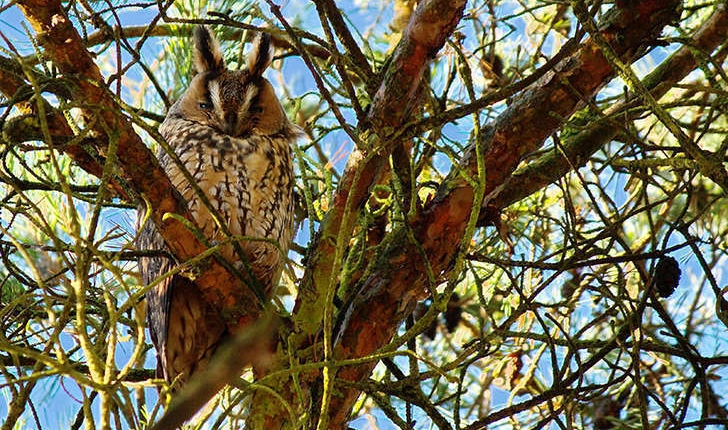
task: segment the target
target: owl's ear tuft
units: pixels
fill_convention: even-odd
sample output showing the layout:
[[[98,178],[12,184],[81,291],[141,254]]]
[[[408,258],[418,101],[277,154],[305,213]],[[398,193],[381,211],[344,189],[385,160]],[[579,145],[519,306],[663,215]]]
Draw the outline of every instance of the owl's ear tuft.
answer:
[[[197,26],[194,30],[193,38],[194,42],[194,68],[196,73],[202,73],[210,71],[214,71],[221,72],[225,67],[219,43],[210,30],[205,26]]]
[[[273,50],[270,41],[271,39],[269,34],[261,32],[254,42],[251,50],[247,56],[247,68],[250,74],[254,76],[260,76],[270,64],[273,58]]]

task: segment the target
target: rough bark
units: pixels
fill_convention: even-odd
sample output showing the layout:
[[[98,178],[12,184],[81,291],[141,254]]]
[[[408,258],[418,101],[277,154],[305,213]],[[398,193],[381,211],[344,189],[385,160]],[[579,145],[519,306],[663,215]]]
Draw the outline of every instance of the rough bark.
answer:
[[[394,135],[394,131],[406,121],[418,102],[416,95],[426,66],[443,45],[459,21],[465,6],[465,1],[454,2],[439,0],[425,1],[417,8],[394,53],[370,108],[368,122],[360,127],[368,148],[362,148],[363,154],[351,159],[341,179],[333,203],[322,224],[318,240],[309,253],[310,259],[300,288],[296,306],[296,320],[304,336],[314,335],[317,330],[327,291],[335,286],[337,276],[334,272],[337,240],[350,237],[355,220],[354,212],[364,204],[369,195],[369,190],[397,142],[387,139]]]
[[[516,171],[499,194],[491,202],[494,208],[501,209],[525,198],[557,180],[573,169],[584,166],[594,152],[616,137],[622,128],[624,119],[623,111],[632,106],[635,96],[627,102],[623,102],[610,108],[605,114],[605,118],[597,120],[586,129],[568,139],[563,141],[563,152],[552,152],[537,159]],[[710,53],[728,37],[728,11],[725,4],[718,6],[715,13],[696,32],[690,47],[683,46],[643,79],[643,83],[651,92],[655,99],[660,99],[677,83],[697,67],[696,52]],[[630,119],[637,118],[642,112],[630,112]],[[618,119],[611,118],[617,114],[621,115]]]
[[[441,48],[460,20],[466,1],[429,0],[420,4],[411,17],[410,22],[393,54],[374,98],[365,124],[359,124],[365,146],[360,154],[351,158],[339,184],[336,195],[319,231],[319,236],[309,252],[306,271],[299,290],[293,318],[297,334],[288,338],[287,350],[307,351],[313,342],[321,339],[321,316],[332,306],[333,293],[338,287],[339,254],[351,236],[356,219],[356,213],[368,199],[370,189],[376,182],[379,174],[387,164],[388,156],[400,142],[391,138],[398,127],[404,124],[418,105],[418,93],[423,75],[429,63]],[[264,394],[259,394],[252,402],[255,408],[251,415],[266,415],[265,428],[282,428],[289,416],[279,406]],[[344,410],[332,410],[330,428],[340,428],[350,413],[350,406],[346,405]],[[288,380],[278,380],[276,390],[290,401],[299,400]],[[308,393],[321,386],[316,373],[299,376]],[[284,368],[289,365],[284,353],[277,368]],[[305,356],[300,360],[310,360],[319,354]],[[324,322],[326,332],[331,330],[331,326]]]
[[[375,352],[389,343],[398,328],[428,287],[427,265],[439,279],[445,279],[461,242],[452,238],[462,238],[474,203],[475,190],[463,177],[463,172],[477,178],[478,160],[474,144],[463,157],[459,172],[453,173],[411,226],[418,244],[392,245],[379,258],[379,268],[361,282],[359,297],[354,303],[338,338],[334,354],[335,358],[351,358],[364,357]],[[550,73],[520,97],[490,125],[481,142],[486,176],[485,195],[505,184],[523,156],[535,150],[575,111],[613,77],[615,71],[592,40],[588,38],[575,54],[565,59]],[[655,40],[665,26],[675,18],[678,2],[669,0],[655,0],[631,3],[614,10],[611,21],[601,26],[601,33],[624,62],[631,63],[647,42]],[[342,388],[339,395],[332,399],[331,428],[341,428],[348,418],[348,413],[359,394],[358,390]],[[376,363],[342,368],[336,376],[341,379],[356,382],[368,377]],[[421,248],[428,258],[427,264],[419,258]]]

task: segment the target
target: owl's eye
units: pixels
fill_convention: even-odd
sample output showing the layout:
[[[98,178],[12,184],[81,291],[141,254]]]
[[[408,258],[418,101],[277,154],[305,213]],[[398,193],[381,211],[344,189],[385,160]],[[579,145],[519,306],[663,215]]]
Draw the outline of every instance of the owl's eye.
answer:
[[[204,102],[200,102],[198,106],[200,107],[198,108],[205,110],[209,110],[213,108],[213,105],[210,103]]]
[[[263,112],[263,108],[259,106],[254,106],[249,109],[249,112],[254,114],[258,114]]]

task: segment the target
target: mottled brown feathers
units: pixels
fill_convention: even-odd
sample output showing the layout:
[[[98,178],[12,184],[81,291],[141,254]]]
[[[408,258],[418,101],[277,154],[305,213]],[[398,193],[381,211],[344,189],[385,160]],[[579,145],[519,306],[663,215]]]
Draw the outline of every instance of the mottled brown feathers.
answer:
[[[159,130],[182,163],[180,168],[164,150],[158,154],[161,165],[187,202],[189,210],[206,239],[214,244],[224,244],[218,253],[236,267],[243,268],[242,259],[247,260],[256,282],[268,298],[278,281],[293,233],[293,164],[290,146],[299,134],[298,128],[288,120],[272,86],[262,75],[272,59],[269,36],[261,36],[251,50],[245,70],[231,71],[226,68],[219,44],[207,27],[196,27],[194,34],[194,67],[196,73],[182,97],[171,107]],[[160,368],[164,377],[178,386],[205,365],[216,348],[228,333],[214,303],[205,303],[193,282],[176,274],[159,283],[149,291],[147,299],[150,330],[158,355]],[[173,261],[156,257],[141,259],[140,268],[144,283],[150,283],[173,267]],[[147,223],[141,230],[139,246],[144,249],[165,249],[164,244],[154,225]],[[226,230],[235,238],[244,255],[236,254]],[[208,208],[193,185],[197,186],[209,202]],[[192,183],[183,175],[183,168],[192,176]],[[213,214],[217,214],[222,225],[217,223]]]
[[[197,73],[202,73],[210,71],[223,71],[225,67],[219,43],[214,37],[208,28],[203,26],[199,26],[194,29],[193,37],[195,49],[193,59],[194,66]]]
[[[273,56],[272,46],[270,44],[270,35],[263,33],[258,38],[247,58],[247,69],[252,76],[260,76],[271,63]]]

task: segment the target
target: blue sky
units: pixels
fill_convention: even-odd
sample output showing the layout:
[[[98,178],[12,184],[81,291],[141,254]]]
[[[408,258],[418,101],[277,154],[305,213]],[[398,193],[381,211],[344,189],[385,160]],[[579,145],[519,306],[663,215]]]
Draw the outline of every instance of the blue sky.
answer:
[[[35,390],[33,398],[43,429],[54,428],[59,422],[70,423],[81,405],[74,399],[82,396],[78,386],[69,378],[57,379],[49,378],[40,382],[42,388]],[[14,6],[0,13],[0,30],[25,54],[33,51],[21,24],[22,16]],[[287,60],[283,74],[291,78],[286,81],[293,96],[309,93],[316,98],[315,85],[300,60],[294,58]],[[334,132],[323,142],[326,153],[332,154],[342,147],[346,154],[352,146],[344,132]],[[120,14],[121,23],[138,25],[147,23],[157,11],[147,10],[126,11]],[[714,335],[714,343],[709,342],[698,346],[708,355],[717,350],[725,350],[725,345],[721,336],[724,332],[724,327],[706,327],[707,332]],[[104,220],[107,226],[120,225],[131,230],[133,223],[128,212],[110,209]],[[382,13],[382,22],[388,22],[388,10],[381,11],[373,5],[368,11],[352,13],[348,16],[358,26],[372,21],[372,14]],[[669,53],[669,49],[660,48],[654,51],[654,55],[643,60],[636,66],[637,72],[644,73]],[[690,288],[691,283],[690,272],[695,270],[694,261],[687,249],[676,256],[680,261],[687,264],[682,283],[685,288]],[[301,10],[312,10],[311,3],[300,0],[294,0],[284,4],[283,13],[292,17]],[[158,40],[152,39],[145,45],[142,54],[148,62],[155,60],[160,49]],[[624,183],[616,182],[611,190],[617,200],[625,199]],[[374,410],[374,418],[382,428],[394,428],[380,411]],[[468,132],[454,126],[448,126],[445,133],[465,139]],[[362,417],[353,421],[351,427],[364,430],[369,427],[368,421],[371,417]],[[525,23],[516,20],[516,34],[515,40],[524,39]],[[503,405],[507,399],[507,392],[495,391],[494,404]],[[310,238],[305,224],[296,240],[305,245]],[[311,28],[318,28],[316,13],[303,15],[312,21]],[[123,345],[119,354],[120,361],[129,354],[129,345]],[[444,170],[449,169],[449,160],[443,156],[438,167]],[[26,412],[26,428],[35,428],[30,413]],[[334,167],[339,171],[343,169],[347,157],[343,157]],[[147,368],[154,368],[154,357],[149,353],[147,361]],[[0,402],[0,416],[7,414],[6,402]],[[155,391],[147,388],[146,393],[150,401],[154,401]],[[132,69],[129,76],[135,78],[139,76],[139,69]],[[721,284],[726,282],[725,274],[721,273]],[[125,53],[122,61],[128,61],[131,57]],[[618,92],[622,85],[614,85],[614,91]],[[519,249],[523,254],[528,255],[528,250]],[[264,13],[268,12],[266,6],[261,6]],[[109,59],[100,57],[99,63]],[[2,389],[3,395],[7,395],[7,389]],[[352,121],[354,116],[347,112]],[[70,336],[64,340],[71,342]],[[401,367],[407,368],[404,362]]]

